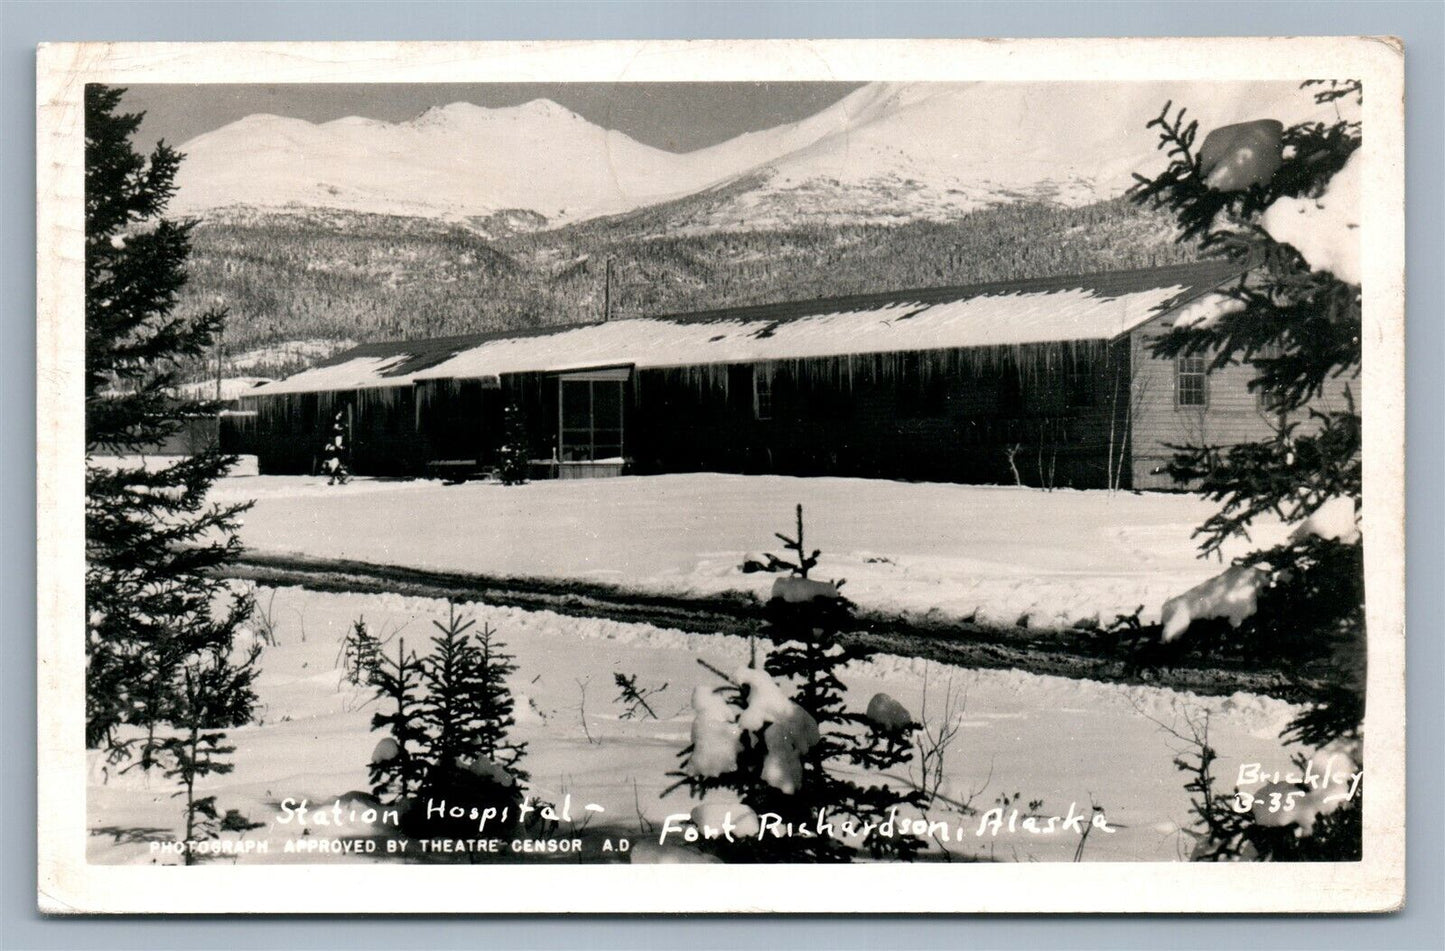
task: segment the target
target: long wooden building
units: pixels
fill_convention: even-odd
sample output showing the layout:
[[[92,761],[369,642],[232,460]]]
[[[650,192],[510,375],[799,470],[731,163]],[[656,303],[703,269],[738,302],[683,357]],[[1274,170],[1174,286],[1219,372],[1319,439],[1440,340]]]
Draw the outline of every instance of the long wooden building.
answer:
[[[223,444],[231,451],[257,455],[261,473],[315,473],[337,413],[347,426],[351,469],[362,474],[409,476],[482,473],[496,464],[508,404],[522,414],[534,478],[699,471],[857,476],[917,480],[1085,487],[1168,488],[1169,444],[1204,441],[1220,444],[1263,438],[1278,422],[1263,398],[1247,389],[1254,368],[1238,365],[1208,373],[1204,358],[1158,359],[1151,342],[1179,320],[1194,320],[1224,305],[1216,290],[1241,274],[1238,265],[1213,262],[1080,276],[919,290],[427,340],[369,344],[346,351],[294,376],[250,391],[224,420]]]

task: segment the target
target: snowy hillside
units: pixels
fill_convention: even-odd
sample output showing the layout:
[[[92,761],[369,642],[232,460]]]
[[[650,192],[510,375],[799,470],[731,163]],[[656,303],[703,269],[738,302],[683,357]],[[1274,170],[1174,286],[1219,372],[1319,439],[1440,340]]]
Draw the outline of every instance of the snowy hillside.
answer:
[[[1168,101],[1187,106],[1203,128],[1267,116],[1289,123],[1314,115],[1332,119],[1335,106],[1317,107],[1294,83],[1226,84],[1170,83],[1072,83],[869,84],[806,120],[744,135],[688,154],[670,153],[598,126],[547,99],[501,109],[454,102],[398,124],[354,117],[319,124],[271,115],[253,115],[184,143],[176,211],[191,212],[226,206],[325,208],[461,220],[501,216],[511,226],[551,226],[634,210],[729,183],[738,184],[687,226],[696,229],[775,227],[802,222],[894,222],[913,219],[947,220],[980,207],[1029,199],[1081,205],[1119,194],[1131,184],[1131,172],[1158,166],[1155,134],[1144,126]]]

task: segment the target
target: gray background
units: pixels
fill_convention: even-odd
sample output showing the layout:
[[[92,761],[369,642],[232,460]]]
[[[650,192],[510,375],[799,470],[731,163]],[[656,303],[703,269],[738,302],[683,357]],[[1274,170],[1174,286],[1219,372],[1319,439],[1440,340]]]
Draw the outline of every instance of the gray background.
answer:
[[[1278,949],[1293,948],[1445,948],[1442,734],[1442,537],[1442,366],[1442,255],[1442,42],[1445,8],[1440,2],[1114,2],[800,3],[726,2],[256,3],[154,2],[77,3],[0,0],[0,326],[5,338],[0,350],[0,479],[6,504],[0,510],[5,570],[0,571],[0,690],[5,738],[0,836],[0,948],[386,947],[813,948],[1013,947]],[[44,920],[35,913],[35,757],[34,440],[34,46],[46,40],[273,40],[1045,36],[1366,34],[1400,35],[1407,47],[1409,261],[1408,398],[1409,860],[1407,910],[1394,916],[1343,918],[901,918],[429,919],[253,918],[248,920],[111,918]]]

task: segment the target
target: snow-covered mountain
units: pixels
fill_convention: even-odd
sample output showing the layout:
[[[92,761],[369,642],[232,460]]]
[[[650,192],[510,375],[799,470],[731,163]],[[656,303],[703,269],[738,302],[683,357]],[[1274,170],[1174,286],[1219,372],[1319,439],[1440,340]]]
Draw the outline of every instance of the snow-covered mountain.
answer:
[[[174,209],[188,213],[238,204],[268,209],[321,208],[454,219],[483,219],[542,228],[625,212],[701,193],[715,199],[686,204],[682,230],[774,226],[810,221],[944,220],[986,205],[1029,198],[1077,205],[1117,195],[1129,186],[1131,172],[1160,166],[1155,133],[1144,126],[1168,101],[1187,106],[1204,131],[1225,123],[1265,117],[1291,122],[1313,115],[1332,120],[1335,106],[1317,107],[1295,83],[871,83],[805,120],[740,136],[695,152],[678,154],[647,146],[618,131],[604,129],[547,99],[495,110],[461,102],[433,109],[402,123],[350,117],[320,124],[271,115],[251,116],[186,142]]]

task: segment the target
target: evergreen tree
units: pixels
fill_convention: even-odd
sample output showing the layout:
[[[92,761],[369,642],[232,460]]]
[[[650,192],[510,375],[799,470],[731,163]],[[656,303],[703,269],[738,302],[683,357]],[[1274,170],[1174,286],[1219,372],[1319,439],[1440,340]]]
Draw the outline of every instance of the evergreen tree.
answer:
[[[177,732],[156,739],[156,748],[165,766],[163,776],[177,781],[181,787],[173,796],[184,799],[184,842],[214,839],[224,830],[242,831],[260,826],[246,821],[236,810],[229,810],[223,818],[219,813],[215,796],[196,797],[196,782],[208,776],[230,773],[234,766],[223,758],[236,750],[225,742],[225,727],[239,726],[249,721],[251,702],[250,685],[255,673],[255,663],[260,651],[257,645],[240,664],[215,655],[193,658],[183,669],[183,692],[171,715],[171,725]],[[187,850],[184,863],[194,865],[198,854]]]
[[[425,693],[417,716],[428,732],[427,760],[431,768],[456,764],[460,759],[475,757],[479,745],[478,738],[481,722],[476,694],[481,676],[480,653],[467,634],[476,622],[459,618],[454,605],[449,604],[448,623],[432,622],[440,633],[432,639],[433,651],[421,661],[421,674]]]
[[[450,605],[447,623],[432,621],[439,633],[432,638],[432,652],[420,659],[399,643],[395,658],[386,657],[372,667],[370,683],[389,708],[373,715],[372,730],[386,729],[390,734],[375,749],[370,767],[374,793],[382,799],[403,804],[403,830],[416,835],[472,835],[479,831],[476,815],[455,816],[429,812],[428,804],[471,812],[493,809],[492,833],[504,834],[520,821],[521,785],[530,777],[518,765],[527,745],[510,739],[508,732],[515,725],[514,702],[505,680],[517,668],[489,625],[474,634],[475,621],[458,616],[455,605]]]
[[[369,767],[373,792],[380,800],[393,802],[410,800],[422,787],[429,760],[430,739],[419,717],[421,700],[422,667],[414,652],[406,652],[404,639],[398,638],[396,657],[384,656],[371,672],[371,682],[380,700],[390,703],[391,711],[379,710],[373,714],[371,730],[387,729],[391,735],[378,744]]]
[[[129,144],[143,116],[118,112],[124,90],[89,84],[85,91],[86,458],[87,746],[105,749],[111,762],[133,759],[132,766],[159,767],[186,787],[188,833],[215,805],[193,797],[195,779],[226,770],[223,731],[250,721],[255,699],[252,683],[259,647],[237,651],[233,638],[254,607],[249,597],[234,594],[216,572],[239,556],[238,517],[250,504],[222,506],[206,502],[208,490],[236,461],[213,447],[154,468],[125,461],[173,437],[188,420],[215,414],[216,404],[182,398],[173,390],[179,368],[207,353],[226,316],[222,309],[179,314],[177,296],[186,282],[192,223],[164,218],[181,155],[161,142],[146,159]]]
[[[876,774],[907,765],[911,758],[910,724],[881,724],[845,709],[840,670],[851,661],[866,658],[872,651],[855,643],[844,644],[841,636],[855,628],[852,603],[839,592],[843,582],[821,582],[808,577],[822,552],[805,548],[802,506],[797,506],[797,537],[777,536],[796,557],[794,563],[769,555],[768,563],[789,573],[777,581],[765,607],[764,630],[777,645],[763,663],[764,679],[752,674],[733,681],[721,692],[726,703],[741,711],[753,707],[775,678],[794,687],[793,701],[807,717],[781,717],[759,730],[741,729],[735,767],[712,776],[689,768],[674,774],[698,798],[718,789],[731,790],[752,812],[778,814],[784,822],[813,830],[820,816],[841,833],[848,821],[860,832],[871,824],[871,831],[858,837],[864,850],[873,857],[909,858],[924,846],[921,840],[908,834],[885,835],[879,831],[899,809],[923,805],[921,792],[895,789],[886,783],[865,784],[849,777],[860,768]],[[756,861],[850,861],[857,849],[836,835],[749,838],[735,845],[716,842],[712,846],[728,858]],[[779,782],[780,744],[785,741],[795,749],[800,770],[795,783],[790,776]],[[681,754],[690,761],[695,745]],[[747,726],[745,712],[737,723]],[[793,736],[778,735],[777,728]]]
[[[519,406],[514,402],[509,402],[504,409],[504,441],[499,450],[499,462],[498,473],[501,481],[506,485],[522,484],[528,481],[529,455],[529,445],[524,416]]]
[[[381,642],[370,630],[363,617],[359,617],[353,624],[342,645],[342,664],[345,677],[352,685],[359,685],[371,682],[372,674],[381,661]]]
[[[526,781],[530,776],[517,765],[525,754],[527,744],[512,740],[508,734],[516,722],[514,714],[515,701],[506,681],[517,670],[513,656],[506,652],[506,647],[489,625],[484,625],[476,636],[477,674],[471,700],[478,726],[474,735],[475,752],[500,766],[519,781]]]
[[[403,828],[416,835],[464,835],[479,832],[476,816],[439,815],[426,807],[445,803],[448,809],[493,810],[492,832],[504,832],[520,820],[521,785],[529,776],[517,766],[526,746],[509,740],[508,731],[515,723],[512,698],[505,680],[516,668],[489,626],[472,636],[475,621],[458,616],[455,605],[450,605],[447,623],[432,621],[439,633],[432,638],[432,652],[420,659],[399,649],[396,660],[387,659],[372,675],[379,696],[391,702],[392,712],[374,714],[373,729],[389,728],[391,736],[379,745],[371,766],[377,796],[387,795],[406,804]]]
[[[322,470],[328,477],[328,485],[344,484],[350,479],[350,472],[346,462],[349,442],[346,433],[345,410],[340,410],[335,413],[326,445],[323,450]]]
[[[1246,537],[1251,520],[1269,514],[1295,522],[1343,499],[1356,512],[1361,494],[1361,421],[1347,388],[1346,406],[1322,410],[1310,405],[1329,380],[1357,377],[1361,363],[1361,299],[1357,276],[1313,266],[1300,250],[1271,236],[1264,217],[1274,203],[1288,199],[1321,199],[1361,144],[1361,124],[1350,119],[1304,123],[1282,130],[1279,152],[1263,164],[1267,149],[1232,153],[1195,145],[1199,126],[1169,104],[1153,122],[1171,164],[1154,179],[1139,178],[1134,200],[1170,209],[1180,225],[1180,238],[1251,267],[1226,293],[1233,305],[1214,320],[1176,328],[1157,342],[1157,356],[1203,355],[1215,370],[1237,362],[1251,362],[1259,371],[1249,386],[1266,394],[1280,421],[1272,438],[1236,446],[1194,445],[1179,447],[1169,471],[1223,506],[1197,530],[1204,554],[1216,552],[1232,536]],[[1311,702],[1285,735],[1313,747],[1359,741],[1364,709],[1364,599],[1362,541],[1350,531],[1336,538],[1301,533],[1286,543],[1236,560],[1268,571],[1270,583],[1238,634],[1289,660]],[[1255,844],[1264,858],[1348,857],[1359,852],[1358,798],[1318,828],[1308,848],[1297,845],[1297,836],[1263,835]],[[1317,102],[1360,105],[1360,82],[1310,82]],[[1204,853],[1210,857],[1238,854],[1238,836]],[[1229,183],[1231,161],[1249,180]],[[1207,791],[1201,807],[1212,811],[1217,805]],[[1204,769],[1214,754],[1201,742]],[[1193,792],[1209,789],[1207,779],[1196,779]],[[1342,229],[1335,241],[1359,240]],[[1334,847],[1319,839],[1334,835]],[[1230,829],[1249,820],[1234,818]]]

